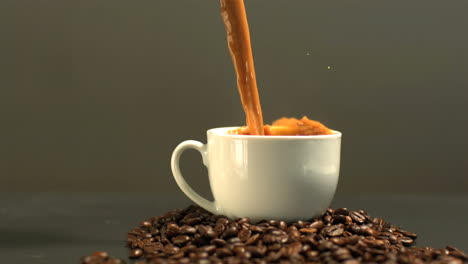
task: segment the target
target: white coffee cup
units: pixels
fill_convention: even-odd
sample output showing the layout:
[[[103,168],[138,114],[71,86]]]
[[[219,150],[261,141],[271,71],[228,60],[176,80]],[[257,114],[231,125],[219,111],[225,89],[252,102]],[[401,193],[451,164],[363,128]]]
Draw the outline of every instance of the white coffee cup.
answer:
[[[224,127],[207,130],[208,144],[192,140],[184,141],[177,146],[172,155],[171,164],[173,174],[177,183],[184,193],[195,203],[214,214],[221,214],[233,219],[248,217],[254,222],[262,220],[276,220],[293,221],[310,219],[324,212],[331,203],[338,183],[340,163],[341,133],[335,130],[332,135],[305,136],[265,136],[231,135],[227,132],[238,127]],[[197,194],[187,183],[181,173],[179,166],[180,157],[186,149],[195,149],[201,153],[204,165],[208,168],[210,186],[214,197],[214,201],[209,201]]]

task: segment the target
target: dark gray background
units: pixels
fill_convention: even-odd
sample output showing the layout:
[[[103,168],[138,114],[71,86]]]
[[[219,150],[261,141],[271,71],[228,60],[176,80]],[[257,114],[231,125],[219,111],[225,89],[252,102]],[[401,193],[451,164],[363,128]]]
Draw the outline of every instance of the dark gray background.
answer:
[[[205,140],[205,129],[221,126],[242,125],[244,120],[217,0],[137,1],[109,0],[61,1],[1,0],[0,9],[0,191],[57,191],[90,192],[101,191],[179,193],[170,173],[169,160],[173,148],[184,139]],[[468,1],[462,0],[373,1],[248,0],[247,4],[259,87],[265,120],[269,122],[281,116],[309,116],[343,132],[342,170],[338,195],[349,195],[353,193],[435,193],[464,194],[468,187],[468,103]],[[205,195],[209,193],[205,171],[197,154],[193,152],[183,157],[183,169],[192,184]]]

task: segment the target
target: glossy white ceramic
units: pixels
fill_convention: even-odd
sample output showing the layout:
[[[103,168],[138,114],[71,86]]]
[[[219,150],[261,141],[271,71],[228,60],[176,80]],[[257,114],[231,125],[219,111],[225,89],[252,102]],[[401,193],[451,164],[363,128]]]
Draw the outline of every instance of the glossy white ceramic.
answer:
[[[208,143],[204,145],[200,142],[191,140],[185,141],[178,145],[172,154],[171,165],[175,180],[184,193],[198,205],[215,214],[222,214],[232,218],[248,217],[254,222],[266,219],[292,221],[308,219],[324,212],[331,203],[338,183],[340,163],[341,133],[335,130],[333,135],[307,136],[254,136],[228,135],[228,131],[237,127],[214,128],[207,131]],[[211,188],[214,198],[214,202],[209,201],[197,194],[187,183],[180,172],[179,161],[181,154],[188,148],[197,149],[201,154],[208,171]]]

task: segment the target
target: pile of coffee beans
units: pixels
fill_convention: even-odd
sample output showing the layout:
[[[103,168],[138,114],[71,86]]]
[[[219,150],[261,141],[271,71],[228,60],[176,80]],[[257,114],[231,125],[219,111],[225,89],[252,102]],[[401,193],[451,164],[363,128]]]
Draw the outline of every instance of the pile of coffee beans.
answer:
[[[401,229],[379,218],[373,218],[363,211],[351,211],[345,208],[334,210],[329,208],[322,216],[310,220],[287,223],[283,221],[263,221],[252,225],[247,217],[233,221],[223,216],[214,215],[199,207],[191,206],[184,210],[176,210],[140,223],[139,227],[132,229],[127,235],[127,245],[129,249],[130,258],[142,260],[138,263],[198,263],[202,264],[215,263],[333,263],[355,264],[360,263],[446,263],[457,264],[468,263],[466,255],[456,248],[449,246],[444,249],[412,247],[416,234]]]
[[[111,257],[110,257],[108,253],[103,251],[97,251],[95,252],[89,256],[85,256],[80,259],[80,263],[83,264],[127,264],[123,260]]]

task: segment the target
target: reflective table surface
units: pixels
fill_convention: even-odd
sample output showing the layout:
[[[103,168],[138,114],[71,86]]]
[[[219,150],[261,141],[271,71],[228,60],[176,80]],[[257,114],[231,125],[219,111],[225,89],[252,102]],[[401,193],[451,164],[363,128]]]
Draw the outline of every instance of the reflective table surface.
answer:
[[[78,263],[81,256],[90,254],[95,251],[107,251],[110,255],[124,259],[129,263],[125,242],[126,232],[137,225],[141,221],[174,209],[187,207],[191,202],[179,192],[168,198],[157,194],[139,193],[71,193],[0,193],[0,255],[4,263],[26,264],[36,263],[41,264]],[[393,224],[418,234],[416,246],[428,246],[439,248],[452,245],[468,253],[468,196],[392,195],[384,195],[362,196],[356,195],[351,197],[335,197],[332,208],[345,207],[354,210],[363,209],[374,217],[380,217]]]

